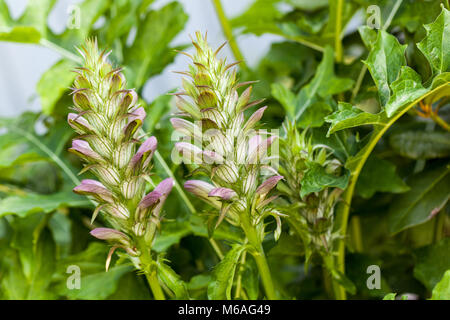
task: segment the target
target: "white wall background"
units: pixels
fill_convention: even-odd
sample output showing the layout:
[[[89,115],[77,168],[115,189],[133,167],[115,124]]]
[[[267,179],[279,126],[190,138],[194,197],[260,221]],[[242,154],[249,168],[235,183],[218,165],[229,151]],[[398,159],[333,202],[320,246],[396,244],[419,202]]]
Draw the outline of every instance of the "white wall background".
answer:
[[[40,103],[35,89],[36,85],[42,74],[60,58],[58,54],[48,49],[34,45],[0,42],[0,116],[12,116],[17,115],[27,110],[40,110]],[[225,40],[211,0],[179,0],[189,17],[186,27],[173,41],[173,45],[186,43],[189,39],[188,35],[193,33],[197,30],[208,31],[208,39],[213,46],[218,46]],[[185,56],[179,55],[173,64],[168,66],[163,73],[151,79],[144,87],[143,95],[146,100],[150,101],[157,96],[179,86],[179,76],[170,72],[172,70],[186,70],[188,60]],[[256,65],[258,61],[267,51],[273,41],[281,38],[268,35],[258,37],[251,35],[243,35],[237,39],[246,61],[251,66]],[[80,2],[76,0],[59,0],[50,14],[48,24],[54,32],[58,33],[64,30],[68,17],[67,8],[71,5]],[[221,0],[228,17],[232,17],[240,13],[251,4],[253,0]],[[25,8],[27,0],[6,0],[13,18],[19,17]],[[171,0],[159,0],[153,5],[157,8],[162,6]],[[224,53],[232,58],[231,53],[228,48]]]

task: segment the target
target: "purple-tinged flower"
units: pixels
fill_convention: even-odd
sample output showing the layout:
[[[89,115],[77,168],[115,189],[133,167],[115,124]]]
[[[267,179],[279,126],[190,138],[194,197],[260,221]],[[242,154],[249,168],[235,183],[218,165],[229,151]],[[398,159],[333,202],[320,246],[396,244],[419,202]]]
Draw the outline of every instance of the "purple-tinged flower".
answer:
[[[244,129],[242,130],[246,131],[249,130],[254,127],[255,124],[259,121],[260,121],[263,115],[265,110],[266,110],[267,106],[263,106],[265,107],[260,108],[253,113],[244,126]]]
[[[185,182],[184,187],[187,191],[197,196],[204,198],[208,197],[208,195],[215,187],[211,184],[201,180],[189,180]]]
[[[252,137],[249,142],[249,148],[247,160],[249,164],[255,164],[261,161],[264,157],[267,151],[273,142],[273,141],[278,138],[276,136],[272,136],[266,139],[267,140],[262,140],[261,136],[257,135],[253,137]]]
[[[87,120],[80,115],[73,113],[69,113],[68,116],[68,123],[76,132],[80,134],[84,134],[93,130],[92,126],[87,122]]]
[[[139,166],[143,169],[145,169],[150,161],[153,155],[153,154],[157,147],[157,140],[156,138],[152,136],[145,140],[139,148],[135,155],[132,158],[130,162],[129,166],[131,169],[135,169]]]
[[[229,200],[237,196],[237,193],[233,190],[228,188],[220,187],[219,188],[215,188],[209,192],[208,196],[211,197],[217,197],[222,199],[223,200]]]
[[[172,125],[175,130],[185,135],[189,136],[194,135],[195,129],[195,125],[191,122],[184,119],[178,118],[171,118],[170,120]]]
[[[139,107],[130,114],[128,118],[128,123],[124,129],[124,135],[123,139],[127,140],[128,139],[133,136],[133,135],[136,131],[142,124],[146,116],[146,113],[143,107]]]
[[[162,197],[162,194],[154,190],[146,195],[140,202],[139,204],[139,208],[144,209],[154,206],[159,202],[161,197]]]
[[[112,203],[113,201],[113,196],[111,192],[107,189],[106,189],[104,185],[99,182],[95,180],[89,179],[85,179],[81,181],[81,184],[73,189],[74,192],[79,194],[92,196],[101,201]]]
[[[256,193],[256,194],[264,196],[264,195],[268,193],[275,187],[279,180],[283,179],[283,176],[279,175],[275,176],[273,176],[269,178],[265,181],[257,188]]]
[[[202,163],[202,159],[203,151],[198,147],[190,143],[184,142],[179,142],[174,145],[180,154],[183,160],[186,164],[190,164],[194,163],[198,164]]]
[[[167,178],[159,183],[152,192],[151,192],[144,197],[139,204],[139,208],[142,210],[148,209],[152,210],[153,214],[156,216],[158,216],[164,203],[172,189],[175,181],[171,178]]]
[[[202,152],[204,162],[208,164],[215,164],[213,163],[219,164],[224,162],[224,160],[223,156],[219,153],[214,151],[206,150]]]
[[[103,161],[103,159],[97,152],[93,151],[88,142],[78,139],[76,139],[72,141],[72,146],[73,147],[68,150],[70,151],[77,154],[85,160],[94,162],[95,161]]]
[[[89,233],[95,237],[100,240],[115,241],[120,242],[118,243],[128,244],[130,239],[127,235],[121,232],[114,229],[108,228],[95,228]]]

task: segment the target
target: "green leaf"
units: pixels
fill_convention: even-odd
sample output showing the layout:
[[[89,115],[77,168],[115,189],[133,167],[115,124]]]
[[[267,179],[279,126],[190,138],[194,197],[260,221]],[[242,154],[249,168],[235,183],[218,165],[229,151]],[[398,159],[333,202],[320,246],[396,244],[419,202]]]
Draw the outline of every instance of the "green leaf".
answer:
[[[142,0],[122,0],[120,1],[113,1],[110,5],[111,19],[107,22],[107,26],[103,29],[105,33],[106,42],[109,44],[113,43],[115,39],[116,39],[127,34],[133,26],[137,25],[139,21],[139,10],[141,5],[145,6],[145,4],[142,4]]]
[[[348,183],[350,175],[347,170],[343,175],[339,176],[326,172],[326,168],[315,162],[307,163],[308,168],[301,182],[301,190],[300,194],[302,198],[303,197],[308,194],[314,192],[318,192],[328,187],[336,187],[341,189],[345,189]]]
[[[341,272],[335,269],[331,270],[330,269],[333,279],[343,286],[347,292],[354,295],[356,292],[356,288],[353,282],[349,279]]]
[[[432,290],[438,283],[442,279],[444,274],[450,269],[450,238],[445,238],[435,244],[431,245],[416,250],[415,254],[416,258],[416,264],[414,268],[414,276],[424,284],[428,290]]]
[[[75,77],[75,73],[71,71],[76,65],[72,61],[66,60],[60,60],[44,73],[38,83],[36,89],[40,97],[42,110],[45,114],[50,115],[54,109],[57,102],[68,89],[72,83]]]
[[[363,125],[376,124],[384,125],[384,123],[386,116],[384,112],[381,112],[377,114],[368,113],[356,107],[349,103],[340,102],[338,106],[338,110],[333,113],[325,118],[325,121],[331,123],[331,125],[328,131],[327,136],[337,131],[345,129],[359,126]]]
[[[383,299],[384,300],[397,300],[395,299],[397,294],[395,293],[390,293],[386,295],[385,296]]]
[[[6,41],[26,43],[39,43],[40,39],[47,37],[47,17],[56,0],[38,0],[28,1],[24,12],[20,18],[16,21],[11,19],[8,8],[4,0],[0,0],[0,41]]]
[[[299,238],[295,236],[286,233],[282,233],[276,244],[268,253],[269,256],[275,256],[279,255],[284,256],[304,256],[304,248]]]
[[[412,177],[408,182],[411,190],[396,197],[392,202],[389,212],[388,218],[390,233],[394,234],[406,229],[423,223],[434,217],[443,207],[447,203],[450,193],[450,166],[446,167],[439,167],[433,170],[426,172],[422,172]]]
[[[425,159],[444,158],[450,156],[450,133],[438,132],[416,131],[403,131],[391,135],[389,139],[390,144],[394,151],[402,156],[413,159]]]
[[[29,281],[30,285],[29,290],[27,295],[27,299],[48,299],[55,298],[54,293],[47,289],[50,285],[55,267],[56,254],[55,253],[55,245],[48,229],[45,229],[40,235],[36,245],[32,262],[33,270],[32,276]]]
[[[190,225],[188,221],[175,221],[171,222],[167,222],[163,223],[161,230],[163,231],[158,235],[152,247],[156,252],[163,252],[167,250],[171,246],[176,243],[179,243],[180,240],[192,232]]]
[[[386,112],[389,118],[396,112],[404,105],[412,102],[426,93],[429,90],[422,86],[421,78],[414,70],[407,66],[403,66],[400,70],[400,74],[397,80],[396,80],[391,84],[392,94],[389,99],[385,107]]]
[[[198,290],[202,289],[207,288],[209,284],[212,280],[212,277],[208,274],[200,274],[192,277],[187,285],[187,288],[190,290]]]
[[[288,117],[293,118],[295,114],[295,94],[291,91],[285,86],[279,83],[273,83],[271,86],[271,93],[273,97],[277,100],[278,100],[285,110],[286,113]]]
[[[64,214],[60,212],[56,212],[50,219],[48,223],[48,226],[53,236],[55,242],[57,246],[57,253],[58,257],[65,256],[69,253],[72,242],[72,234],[71,232],[72,222],[69,217]]]
[[[244,269],[242,275],[242,287],[246,291],[247,295],[250,300],[257,300],[259,295],[259,276],[258,269],[256,263],[254,259],[248,259],[244,265]]]
[[[160,122],[162,117],[169,111],[171,106],[170,103],[173,97],[167,94],[163,94],[152,101],[150,105],[145,108],[147,113],[147,115],[144,121],[144,128],[146,132],[154,132],[155,126]]]
[[[431,300],[450,300],[450,270],[447,270],[439,283],[438,282],[434,288],[433,288]]]
[[[80,23],[79,28],[66,29],[62,35],[57,37],[54,37],[53,41],[62,47],[72,50],[73,46],[81,46],[84,42],[87,37],[92,33],[93,26],[98,19],[102,16],[111,4],[111,0],[102,0],[92,1],[86,0],[78,5],[80,17]]]
[[[239,16],[231,20],[232,28],[243,28],[243,33],[252,33],[256,35],[260,35],[264,33],[278,33],[280,32],[279,28],[276,24],[278,18],[281,18],[282,14],[277,8],[276,5],[280,0],[256,0],[249,6],[247,10]]]
[[[0,200],[0,217],[7,215],[14,214],[23,217],[38,212],[48,213],[60,207],[87,207],[91,204],[86,198],[75,194],[71,191],[65,191],[47,195],[29,193],[24,196],[11,196]]]
[[[366,61],[363,61],[367,66],[378,89],[381,102],[383,106],[388,102],[391,94],[390,88],[390,84],[396,80],[400,72],[402,66],[406,65],[405,53],[406,45],[400,45],[397,39],[392,35],[382,30],[378,34],[377,39]]]
[[[338,93],[340,93],[350,89],[353,85],[354,81],[352,79],[336,77],[334,70],[334,53],[332,47],[326,47],[324,53],[323,58],[317,69],[316,73],[310,83],[302,88],[296,98],[295,120],[299,120],[307,108],[319,100],[319,98],[326,98]]]
[[[325,121],[325,117],[330,114],[333,110],[331,106],[327,103],[322,101],[317,101],[310,106],[302,115],[297,123],[299,128],[310,128],[321,127]]]
[[[81,269],[81,275],[80,289],[68,289],[64,282],[60,293],[70,299],[100,300],[105,299],[117,290],[120,279],[126,274],[134,270],[132,265],[120,265],[112,268],[107,272],[100,272],[83,276],[83,269]]]
[[[443,7],[441,13],[432,24],[424,25],[427,35],[421,42],[417,44],[418,47],[428,60],[430,64],[433,74],[449,71],[450,63],[450,12]]]
[[[150,300],[151,298],[150,292],[144,275],[138,275],[133,272],[129,272],[120,278],[117,288],[121,288],[115,291],[112,295],[108,296],[107,300]]]
[[[0,136],[0,168],[6,168],[10,169],[14,166],[21,165],[31,162],[35,162],[44,160],[48,159],[31,150],[29,146],[25,143],[25,139],[18,139],[16,134],[8,133]]]
[[[358,28],[358,31],[365,46],[370,50],[371,50],[373,46],[376,42],[377,38],[377,33],[373,28],[366,26],[362,26]]]
[[[219,264],[215,266],[213,273],[214,281],[211,282],[208,287],[208,298],[211,300],[231,300],[231,290],[235,273],[236,267],[238,263],[240,257],[246,247],[239,244],[234,244],[232,247]]]
[[[189,297],[186,284],[180,277],[172,268],[163,262],[163,259],[158,258],[157,262],[158,277],[175,295],[175,299],[185,300],[189,299]]]
[[[328,6],[328,0],[319,0],[315,1],[305,0],[288,0],[286,1],[294,7],[298,9],[309,11],[313,11],[318,9],[323,8]]]
[[[396,169],[395,165],[388,161],[371,155],[367,161],[356,184],[356,189],[358,194],[367,199],[372,197],[377,192],[381,192],[402,193],[408,191],[409,189],[408,185],[396,174]]]
[[[148,12],[142,22],[139,24],[136,37],[131,47],[127,49],[124,61],[127,67],[125,71],[128,83],[132,87],[141,88],[149,77],[162,71],[165,66],[173,61],[176,53],[168,46],[174,37],[183,29],[188,17],[184,12],[182,7],[179,3],[173,2],[156,11],[154,10]]]

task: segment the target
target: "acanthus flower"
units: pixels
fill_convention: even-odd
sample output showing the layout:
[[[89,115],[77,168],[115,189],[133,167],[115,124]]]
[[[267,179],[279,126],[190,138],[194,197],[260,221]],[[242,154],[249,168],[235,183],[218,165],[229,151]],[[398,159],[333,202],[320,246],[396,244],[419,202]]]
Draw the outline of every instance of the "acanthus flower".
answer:
[[[108,241],[112,246],[106,264],[108,269],[114,249],[123,248],[138,269],[148,273],[152,262],[150,250],[156,235],[155,231],[161,218],[162,207],[173,186],[173,180],[169,178],[163,181],[151,192],[145,195],[146,185],[145,176],[149,174],[151,160],[157,146],[156,137],[150,137],[141,143],[136,135],[142,125],[146,115],[144,108],[138,105],[138,96],[134,90],[125,89],[125,78],[119,69],[113,69],[105,52],[99,52],[95,41],[89,40],[80,52],[84,59],[84,66],[76,70],[77,75],[74,82],[73,95],[74,109],[77,113],[68,113],[68,123],[79,135],[73,142],[70,151],[78,155],[86,163],[82,172],[91,171],[99,180],[86,179],[78,186],[74,188],[74,192],[89,196],[97,202],[92,221],[96,218],[99,212],[103,212],[106,219],[114,228],[96,228],[90,233],[96,238]]]
[[[195,55],[185,54],[193,59],[192,64],[187,72],[179,72],[190,77],[182,80],[183,91],[175,94],[180,118],[171,119],[174,129],[185,136],[182,141],[177,143],[176,147],[185,163],[197,165],[209,177],[210,181],[190,180],[185,183],[186,190],[218,209],[216,227],[224,220],[243,229],[259,267],[265,270],[267,266],[261,244],[265,236],[264,218],[271,215],[279,220],[279,216],[270,203],[274,198],[263,199],[282,177],[270,178],[258,188],[258,183],[262,179],[263,171],[267,171],[273,174],[277,170],[262,170],[268,165],[270,148],[277,140],[277,135],[263,130],[255,129],[266,108],[260,108],[245,121],[244,111],[263,101],[250,101],[252,87],[248,86],[240,96],[237,89],[251,83],[238,83],[236,71],[231,68],[237,63],[227,64],[225,60],[217,58],[218,50],[214,52],[209,46],[204,36],[197,32],[193,44],[196,49]],[[268,298],[276,298],[270,276],[266,276],[263,280]],[[281,231],[281,224],[277,222],[277,230],[274,235],[278,237]]]

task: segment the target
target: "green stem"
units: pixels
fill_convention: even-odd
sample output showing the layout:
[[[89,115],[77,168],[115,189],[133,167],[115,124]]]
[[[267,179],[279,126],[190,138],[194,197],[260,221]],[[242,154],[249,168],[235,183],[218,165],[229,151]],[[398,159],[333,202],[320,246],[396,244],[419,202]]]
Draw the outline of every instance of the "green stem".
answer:
[[[64,57],[77,63],[80,64],[82,63],[82,59],[78,56],[73,53],[54,43],[48,40],[43,38],[39,42],[41,45],[52,50],[57,52]]]
[[[358,177],[366,161],[374,148],[383,135],[399,118],[420,101],[430,95],[440,90],[444,87],[448,85],[447,82],[431,90],[411,103],[402,110],[393,116],[383,125],[374,125],[374,129],[372,136],[367,144],[360,152],[361,154],[354,157],[359,159],[356,165],[352,169],[350,181],[348,186],[342,197],[342,202],[338,209],[336,222],[338,227],[341,238],[339,240],[337,262],[336,267],[341,273],[345,274],[345,238],[347,234],[348,219],[353,195]],[[337,294],[336,298],[346,300],[346,293],[344,288],[340,284],[336,290]]]
[[[246,251],[244,251],[242,255],[239,267],[237,282],[235,294],[235,299],[239,299],[241,295],[242,283],[242,276],[246,259]]]
[[[321,46],[315,43],[310,41],[305,38],[298,36],[292,36],[284,34],[281,32],[271,32],[272,34],[281,36],[289,40],[291,40],[299,43],[305,46],[320,52],[324,52],[324,47]]]
[[[167,175],[173,179],[175,188],[186,205],[191,212],[191,213],[195,213],[196,211],[194,207],[190,201],[177,180],[171,170],[168,166],[164,159],[158,151],[155,151],[155,156],[156,158],[163,168]]]
[[[433,238],[434,243],[436,243],[442,239],[444,235],[444,230],[446,215],[445,211],[443,208],[437,215],[435,219],[437,221],[435,221],[434,240]]]
[[[241,215],[241,225],[247,238],[249,243],[252,247],[253,250],[250,251],[254,258],[258,268],[259,274],[260,274],[265,291],[267,299],[272,300],[277,300],[277,295],[273,283],[270,270],[267,262],[263,247],[262,246],[262,242],[258,234],[256,227],[252,223],[248,215],[244,214]]]
[[[431,114],[431,119],[435,122],[445,130],[448,131],[450,131],[450,125],[445,121],[438,115],[434,113]]]
[[[159,283],[159,281],[156,275],[154,272],[150,274],[146,273],[145,275],[154,296],[155,300],[165,300],[165,297],[162,289]]]
[[[338,285],[333,278],[333,277],[330,271],[335,269],[335,261],[333,256],[331,252],[330,254],[326,254],[322,255],[323,263],[323,274],[324,284],[326,291],[330,297],[338,298],[339,294]]]
[[[154,296],[155,300],[166,300],[162,289],[159,283],[156,270],[157,270],[156,265],[152,258],[149,247],[147,244],[148,243],[144,237],[138,237],[136,240],[136,247],[141,253],[139,257],[140,262],[142,270],[145,274],[147,280],[151,290]]]
[[[222,4],[220,0],[212,0],[215,8],[216,13],[221,24],[222,29],[224,34],[228,41],[234,56],[236,60],[241,61],[241,67],[245,69],[246,65],[244,61],[244,58],[234,37],[231,26],[227,17],[223,9]]]
[[[253,254],[253,256],[256,262],[263,284],[266,294],[267,298],[270,300],[277,300],[277,296],[275,290],[271,276],[271,274],[265,255],[263,248],[261,246],[257,253]]]
[[[361,230],[361,225],[359,216],[353,216],[351,220],[352,241],[354,250],[359,253],[363,251],[363,246]]]
[[[342,24],[342,15],[344,0],[337,0],[336,16],[335,37],[335,48],[336,62],[338,63],[342,62],[343,55],[343,51],[341,38]]]

